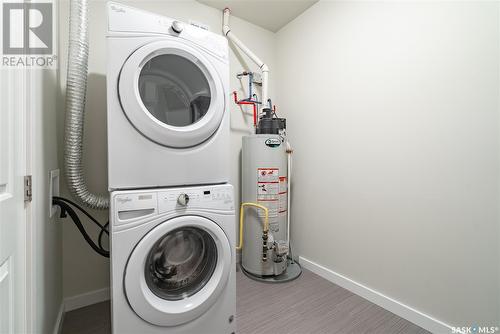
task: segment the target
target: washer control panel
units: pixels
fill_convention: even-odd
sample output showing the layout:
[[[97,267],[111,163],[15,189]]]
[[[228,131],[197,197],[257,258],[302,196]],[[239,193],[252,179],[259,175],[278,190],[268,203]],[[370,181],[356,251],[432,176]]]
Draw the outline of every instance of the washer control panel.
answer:
[[[234,206],[233,187],[230,185],[213,185],[211,186],[183,187],[184,188],[168,188],[152,190],[118,191],[112,195],[112,210],[115,216],[113,225],[120,225],[168,212],[182,213],[184,211],[191,209],[207,210],[226,211],[234,213]]]
[[[202,209],[225,210],[234,210],[233,186],[229,185],[218,185],[220,186],[195,187],[172,189],[158,192],[158,205],[159,213],[175,210],[184,209]]]

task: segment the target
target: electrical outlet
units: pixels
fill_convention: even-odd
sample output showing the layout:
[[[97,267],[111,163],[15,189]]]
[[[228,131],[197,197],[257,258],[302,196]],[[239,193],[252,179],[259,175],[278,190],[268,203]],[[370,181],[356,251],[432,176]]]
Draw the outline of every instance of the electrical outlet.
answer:
[[[55,169],[57,170],[52,170],[50,171],[49,180],[49,217],[53,217],[54,213],[55,215],[57,211],[57,206],[56,206],[52,204],[54,195],[55,196],[59,196],[59,189],[60,173],[59,169]]]

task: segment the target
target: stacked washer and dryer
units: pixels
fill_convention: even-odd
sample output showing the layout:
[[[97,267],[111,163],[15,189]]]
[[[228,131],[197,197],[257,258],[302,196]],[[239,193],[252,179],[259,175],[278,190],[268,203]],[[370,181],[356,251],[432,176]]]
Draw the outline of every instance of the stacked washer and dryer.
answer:
[[[107,69],[109,189],[111,193],[110,215],[112,296],[112,333],[166,333],[170,334],[207,333],[235,333],[236,294],[235,289],[235,211],[233,189],[229,182],[229,116],[226,108],[229,80],[228,44],[225,38],[196,27],[150,13],[114,3],[108,3]]]

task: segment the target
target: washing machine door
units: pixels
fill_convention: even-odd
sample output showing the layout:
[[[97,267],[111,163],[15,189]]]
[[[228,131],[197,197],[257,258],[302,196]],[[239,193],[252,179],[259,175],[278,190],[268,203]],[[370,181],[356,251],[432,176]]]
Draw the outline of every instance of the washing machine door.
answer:
[[[202,143],[215,133],[222,120],[225,107],[225,95],[222,82],[215,68],[208,59],[205,53],[181,40],[175,39],[166,39],[144,45],[135,51],[125,62],[120,73],[118,85],[119,98],[125,115],[136,129],[147,138],[159,144],[175,148],[183,148],[195,146]]]
[[[174,326],[188,322],[202,315],[217,300],[227,283],[231,266],[231,250],[229,242],[223,230],[214,222],[206,218],[198,216],[180,216],[164,222],[156,227],[143,237],[132,252],[125,270],[124,285],[124,290],[130,305],[136,314],[149,323],[161,326]]]

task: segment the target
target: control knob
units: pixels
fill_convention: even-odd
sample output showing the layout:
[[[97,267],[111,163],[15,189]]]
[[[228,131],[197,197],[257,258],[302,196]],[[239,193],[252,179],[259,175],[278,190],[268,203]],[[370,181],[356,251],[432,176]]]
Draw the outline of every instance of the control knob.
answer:
[[[186,206],[188,204],[189,200],[189,196],[187,194],[181,193],[183,194],[180,194],[177,200],[178,204],[182,206]]]
[[[179,34],[180,33],[181,33],[184,27],[184,25],[183,23],[178,21],[174,21],[171,26],[173,31]]]

